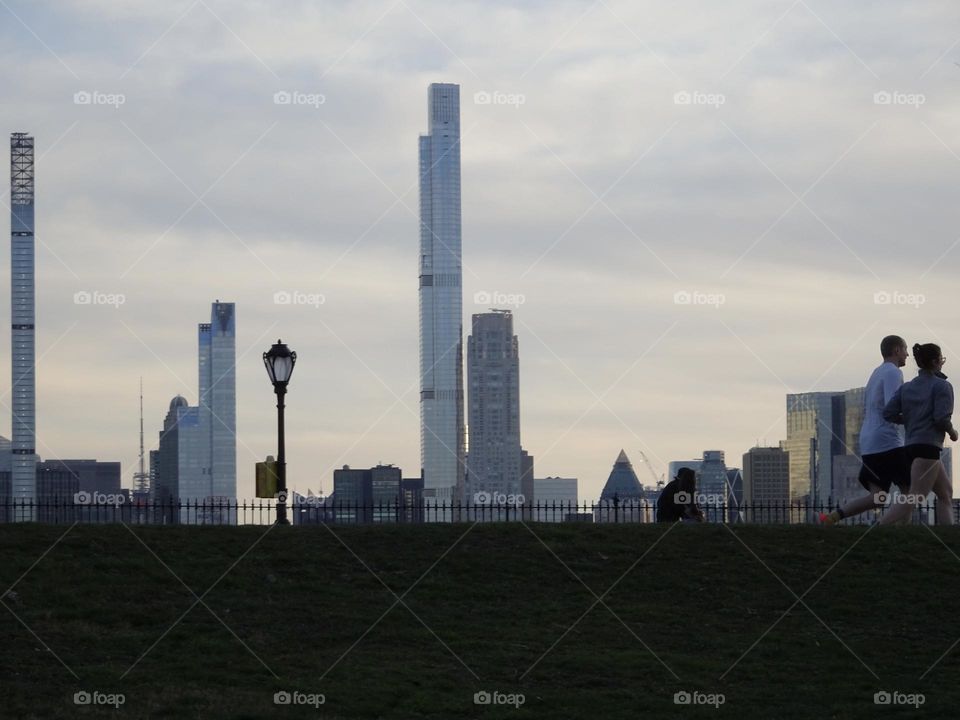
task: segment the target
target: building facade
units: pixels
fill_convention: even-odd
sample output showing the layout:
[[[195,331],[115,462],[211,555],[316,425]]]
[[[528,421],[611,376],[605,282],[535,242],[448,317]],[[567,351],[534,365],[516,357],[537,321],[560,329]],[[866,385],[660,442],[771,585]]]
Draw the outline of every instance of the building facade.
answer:
[[[202,433],[206,439],[198,452],[208,453],[208,457],[200,459],[205,468],[205,488],[197,488],[218,501],[235,501],[236,497],[236,329],[235,304],[217,301],[211,305],[211,323],[201,323],[198,328],[199,414]]]
[[[339,523],[393,523],[413,520],[413,514],[406,512],[408,501],[414,499],[406,493],[415,494],[419,489],[418,484],[403,480],[401,469],[392,465],[381,465],[366,469],[352,468],[347,465],[334,471],[334,488],[332,506],[335,521]]]
[[[442,83],[428,87],[428,133],[419,137],[420,229],[419,281],[420,351],[420,431],[422,477],[424,484],[424,502],[428,504],[459,504],[464,498],[465,454],[462,325],[460,121],[459,85]]]
[[[697,472],[697,484],[698,502],[705,510],[708,520],[715,521],[724,521],[722,510],[727,501],[728,470],[725,463],[725,452],[717,450],[710,450],[703,453],[703,459]]]
[[[680,468],[685,467],[689,468],[696,473],[699,473],[703,460],[701,459],[681,461],[670,461],[668,464],[668,476],[665,481],[668,482],[676,478]]]
[[[577,515],[578,491],[578,480],[574,478],[547,477],[534,479],[533,504],[533,520],[537,522],[563,522],[572,514]]]
[[[595,522],[650,522],[653,517],[653,508],[647,500],[644,490],[625,451],[621,449],[602,491],[598,505],[594,511]]]
[[[833,491],[833,457],[846,454],[859,455],[859,435],[864,415],[864,388],[858,388],[846,391],[788,394],[786,399],[787,411],[787,438],[782,445],[789,454],[790,470],[790,501],[815,504],[827,501]]]
[[[34,138],[24,133],[13,133],[10,140],[11,158],[11,329],[12,380],[11,391],[12,427],[12,459],[10,497],[16,502],[27,503],[26,507],[15,508],[13,521],[28,521],[37,519],[30,503],[39,500],[37,491],[35,339],[35,333]]]
[[[486,492],[492,495],[522,496],[522,453],[520,437],[519,376],[518,339],[513,333],[513,320],[511,311],[496,311],[473,315],[471,334],[468,339],[468,362],[469,454],[467,476],[467,499],[473,498],[477,493]]]
[[[753,522],[773,521],[782,522],[786,517],[785,507],[790,502],[790,470],[789,453],[780,447],[753,447],[742,458],[743,495],[744,503],[747,507],[747,520]]]

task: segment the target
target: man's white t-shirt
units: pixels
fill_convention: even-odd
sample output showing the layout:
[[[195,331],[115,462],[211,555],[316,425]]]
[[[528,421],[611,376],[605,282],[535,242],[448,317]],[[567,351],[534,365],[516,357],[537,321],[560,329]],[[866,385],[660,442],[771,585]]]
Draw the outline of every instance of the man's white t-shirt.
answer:
[[[902,428],[885,420],[883,416],[884,407],[903,383],[903,373],[894,363],[886,361],[872,372],[865,389],[865,416],[860,435],[860,449],[861,455],[881,453],[904,445]]]

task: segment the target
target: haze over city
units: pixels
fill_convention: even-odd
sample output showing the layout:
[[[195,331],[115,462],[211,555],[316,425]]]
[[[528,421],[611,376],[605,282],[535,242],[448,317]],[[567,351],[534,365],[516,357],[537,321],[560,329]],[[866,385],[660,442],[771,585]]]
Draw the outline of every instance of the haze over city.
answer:
[[[184,2],[173,5],[97,1],[44,4],[6,2],[0,12],[5,61],[2,112],[8,132],[29,131],[37,140],[37,453],[46,459],[80,456],[122,461],[126,487],[137,462],[139,377],[143,376],[147,442],[154,444],[172,396],[196,402],[196,323],[207,320],[212,300],[237,303],[237,497],[253,497],[253,464],[275,450],[275,400],[259,356],[280,336],[300,356],[287,400],[287,481],[294,490],[331,489],[333,468],[394,463],[411,476],[419,473],[417,260],[418,256],[417,137],[426,131],[426,87],[436,81],[461,85],[464,338],[473,312],[511,308],[519,342],[522,443],[536,457],[536,475],[578,477],[581,500],[596,499],[621,448],[635,460],[642,449],[662,474],[669,461],[721,448],[732,467],[749,447],[785,438],[785,393],[859,387],[879,360],[879,339],[890,333],[941,344],[950,366],[960,361],[954,301],[959,239],[954,184],[960,171],[956,21],[960,10],[940,3],[882,4],[863,11],[805,3],[671,4],[421,4],[404,2],[274,8],[255,3]],[[121,302],[77,303],[77,292],[124,298]],[[9,336],[3,334],[0,355],[9,364]],[[9,295],[0,293],[0,313],[9,313]]]

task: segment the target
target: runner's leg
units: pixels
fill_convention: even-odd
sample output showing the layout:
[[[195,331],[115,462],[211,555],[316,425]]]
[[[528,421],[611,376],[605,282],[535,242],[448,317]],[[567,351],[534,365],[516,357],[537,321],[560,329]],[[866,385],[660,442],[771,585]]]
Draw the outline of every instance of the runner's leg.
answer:
[[[933,487],[933,491],[936,497],[936,521],[937,525],[950,525],[954,524],[953,511],[953,493],[951,485],[942,461],[937,461],[939,466],[937,475]]]
[[[903,501],[894,503],[885,513],[880,522],[881,525],[888,525],[904,521],[909,522],[915,505],[915,501],[917,497],[925,498],[930,492],[938,476],[937,466],[943,467],[939,460],[931,460],[923,458],[915,458],[911,467],[911,483],[909,495]]]

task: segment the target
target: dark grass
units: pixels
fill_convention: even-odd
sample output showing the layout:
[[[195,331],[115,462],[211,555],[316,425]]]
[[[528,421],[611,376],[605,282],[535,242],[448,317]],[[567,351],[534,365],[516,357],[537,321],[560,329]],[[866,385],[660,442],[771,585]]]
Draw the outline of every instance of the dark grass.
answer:
[[[960,617],[960,530],[772,527],[675,526],[619,525],[525,525],[505,524],[308,528],[127,528],[119,525],[75,526],[4,598],[0,616],[0,718],[144,717],[157,718],[557,718],[720,717],[773,718],[955,717],[960,699],[960,644]],[[16,581],[67,530],[63,526],[0,526],[0,593]],[[75,706],[72,694],[83,689],[126,695],[121,709]],[[872,696],[881,689],[926,695],[922,709],[875,706]],[[282,689],[326,695],[320,709],[276,706],[272,695]],[[672,699],[678,690],[725,694],[721,708],[677,706]],[[525,694],[523,707],[476,706],[472,695],[480,690]]]

